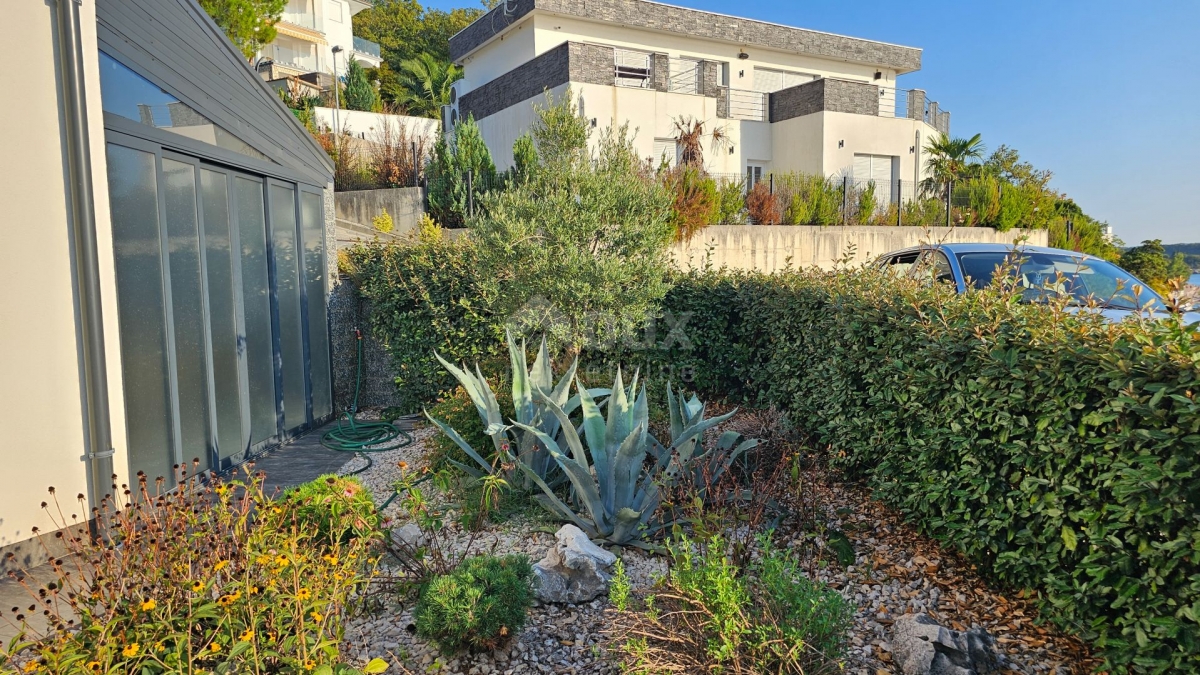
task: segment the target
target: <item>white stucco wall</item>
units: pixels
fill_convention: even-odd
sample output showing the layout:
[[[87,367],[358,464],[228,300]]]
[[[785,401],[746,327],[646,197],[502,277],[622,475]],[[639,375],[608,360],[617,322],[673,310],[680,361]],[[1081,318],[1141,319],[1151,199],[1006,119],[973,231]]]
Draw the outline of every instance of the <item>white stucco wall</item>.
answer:
[[[340,128],[354,136],[371,140],[390,123],[395,130],[402,126],[407,132],[410,138],[417,136],[425,139],[427,149],[432,147],[441,131],[441,120],[428,118],[341,109],[337,111],[337,123]],[[313,107],[315,121],[318,127],[334,128],[334,109],[326,107]]]
[[[848,174],[852,167],[855,154],[867,154],[897,156],[900,162],[899,177],[905,183],[910,183],[924,178],[925,174],[920,157],[920,150],[937,131],[922,121],[900,118],[892,118],[833,112],[820,112],[806,117],[818,116],[823,118],[824,151],[822,161],[823,173],[828,176]],[[839,141],[844,141],[844,147],[838,148]],[[916,140],[919,131],[921,141]]]
[[[527,18],[511,28],[501,37],[492,41],[478,56],[468,59],[464,68],[465,87],[461,88],[461,94],[483,85],[534,58],[545,50],[535,51],[535,34],[533,18]]]
[[[55,3],[19,2],[11,4],[3,32],[7,44],[27,59],[23,67],[9,72],[10,88],[22,92],[22,105],[0,109],[0,124],[22,132],[9,135],[5,151],[10,160],[0,164],[0,180],[5,208],[0,216],[7,241],[0,259],[7,287],[0,299],[0,312],[7,319],[0,324],[0,429],[6,434],[0,452],[4,465],[4,487],[0,491],[0,546],[9,546],[30,538],[33,525],[47,531],[53,524],[39,507],[53,485],[67,515],[81,512],[74,496],[87,492],[87,473],[81,347],[76,318],[78,307],[72,265],[73,236],[68,217],[68,187],[56,39]],[[111,238],[108,209],[95,30],[94,0],[84,0],[80,9],[89,101],[97,229],[108,360],[109,384],[117,468],[126,466]],[[31,109],[44,114],[29,115]]]
[[[513,165],[513,145],[518,138],[532,128],[537,119],[537,108],[545,106],[546,100],[544,95],[539,95],[478,121],[481,135],[491,151],[494,164],[499,171],[505,170]],[[562,85],[549,91],[557,101],[564,96],[569,85]],[[573,89],[573,95],[578,97],[579,87]]]
[[[777,172],[801,172],[809,174],[824,174],[824,153],[827,142],[824,133],[824,123],[825,117],[823,113],[816,113],[771,124],[775,153],[770,168]]]

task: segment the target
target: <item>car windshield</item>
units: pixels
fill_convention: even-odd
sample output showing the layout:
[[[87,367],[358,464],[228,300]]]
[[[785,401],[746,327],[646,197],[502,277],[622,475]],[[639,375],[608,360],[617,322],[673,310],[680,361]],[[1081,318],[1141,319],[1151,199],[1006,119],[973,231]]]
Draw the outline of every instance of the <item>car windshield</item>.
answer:
[[[1120,268],[1103,260],[1070,255],[1027,251],[959,252],[957,257],[968,284],[981,289],[990,284],[998,268],[1008,263],[1019,287],[1024,289],[1024,299],[1033,303],[1067,295],[1071,303],[1077,305],[1096,305],[1107,308],[1128,310],[1149,309],[1165,309],[1161,299],[1150,289]]]

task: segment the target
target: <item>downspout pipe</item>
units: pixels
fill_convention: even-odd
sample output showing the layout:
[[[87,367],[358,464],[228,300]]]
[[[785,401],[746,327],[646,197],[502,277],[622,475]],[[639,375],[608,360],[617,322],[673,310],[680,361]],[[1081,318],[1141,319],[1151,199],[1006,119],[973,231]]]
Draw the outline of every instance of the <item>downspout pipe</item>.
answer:
[[[104,339],[92,173],[88,127],[87,103],[84,88],[83,49],[81,41],[80,0],[57,0],[57,22],[62,80],[69,182],[70,216],[74,242],[75,281],[80,305],[84,388],[86,411],[89,502],[95,510],[114,490],[113,457]]]

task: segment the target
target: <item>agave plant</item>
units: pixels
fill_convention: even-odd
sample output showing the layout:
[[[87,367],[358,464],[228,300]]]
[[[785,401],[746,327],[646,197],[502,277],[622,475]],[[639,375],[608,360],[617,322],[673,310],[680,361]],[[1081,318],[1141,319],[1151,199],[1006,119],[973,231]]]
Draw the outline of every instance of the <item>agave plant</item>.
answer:
[[[705,452],[703,448],[704,433],[690,437],[676,446],[673,451],[660,456],[660,462],[665,458],[666,464],[663,468],[664,483],[671,484],[688,479],[703,494],[708,486],[715,484],[743,453],[759,445],[759,439],[744,439],[742,434],[732,430],[723,432],[712,450]],[[705,421],[705,404],[695,395],[685,400],[682,390],[677,398],[669,382],[667,392],[671,434],[673,438],[684,438],[687,430],[698,426]],[[736,409],[730,413],[717,419],[724,421],[736,413]]]
[[[527,425],[515,424],[538,438],[569,480],[580,512],[573,510],[529,467],[518,461],[517,466],[544,491],[546,504],[555,512],[578,526],[594,539],[604,539],[611,543],[645,546],[643,538],[671,524],[657,517],[661,499],[660,488],[666,468],[674,462],[680,471],[691,470],[700,461],[714,461],[727,467],[726,461],[715,454],[703,452],[698,441],[706,430],[730,418],[736,411],[715,418],[703,419],[703,407],[683,418],[684,426],[675,433],[669,446],[663,446],[650,435],[647,400],[644,384],[639,391],[636,374],[627,390],[619,369],[607,403],[607,419],[588,391],[577,383],[581,403],[583,440],[569,418],[567,412],[545,395],[541,397],[545,406],[560,422],[563,444],[536,428]],[[681,448],[689,454],[685,460],[678,460]],[[647,466],[647,456],[656,460]]]
[[[507,424],[500,410],[496,396],[476,364],[474,375],[465,367],[457,368],[435,353],[436,358],[459,382],[472,400],[494,446],[491,453],[500,461],[490,462],[449,425],[426,414],[428,418],[475,462],[474,466],[451,460],[447,461],[475,478],[497,473],[499,465],[510,464],[514,458],[530,469],[541,479],[555,485],[563,481],[557,465],[538,436]],[[506,333],[512,372],[513,422],[539,431],[552,439],[559,437],[561,422],[557,416],[546,411],[546,401],[569,414],[579,407],[579,397],[568,398],[579,360],[573,362],[559,381],[555,383],[545,337],[531,368],[528,364],[524,339],[518,346],[511,333]],[[591,396],[606,396],[608,389],[594,389],[589,392]],[[506,472],[509,478],[526,475],[514,468]],[[532,489],[534,484],[525,479],[522,487]]]

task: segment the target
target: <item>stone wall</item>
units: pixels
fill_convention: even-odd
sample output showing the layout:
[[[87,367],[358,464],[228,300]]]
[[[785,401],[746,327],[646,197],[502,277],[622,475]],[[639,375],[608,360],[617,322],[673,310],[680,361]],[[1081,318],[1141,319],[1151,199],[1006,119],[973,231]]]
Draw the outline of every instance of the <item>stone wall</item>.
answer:
[[[336,241],[336,250],[341,250],[358,241],[380,238],[385,239],[401,238],[416,230],[424,211],[424,188],[395,188],[388,189],[336,192],[330,201],[335,207],[336,227],[332,241]],[[393,221],[393,230],[389,233],[380,233],[373,227],[373,219],[381,214],[385,208]]]
[[[879,112],[879,88],[874,84],[827,78],[816,80],[769,94],[769,120],[774,123],[822,111],[838,112],[877,116]]]
[[[396,405],[394,378],[390,358],[382,344],[370,336],[370,304],[360,298],[352,282],[344,278],[336,279],[329,303],[330,338],[332,358],[331,364],[333,380],[334,411],[336,415],[348,409],[354,398],[357,373],[357,339],[355,329],[361,329],[363,336],[363,362],[362,383],[358,402],[359,408],[384,408]]]
[[[459,59],[517,22],[535,9],[547,12],[647,30],[683,34],[695,37],[764,47],[814,56],[889,66],[904,71],[920,70],[922,53],[920,49],[837,35],[640,0],[513,0],[498,6],[450,39],[451,59]]]
[[[688,243],[676,245],[671,252],[673,260],[682,268],[697,268],[709,264],[717,267],[773,273],[789,267],[797,268],[813,266],[829,269],[853,247],[855,264],[872,260],[885,253],[925,243],[1013,243],[1018,237],[1027,236],[1029,245],[1047,246],[1047,230],[1012,230],[1002,233],[990,228],[939,228],[864,226],[837,227],[801,226],[711,226],[704,229]]]
[[[606,85],[614,84],[614,51],[612,47],[574,42],[566,42],[530,60],[486,84],[463,95],[459,103],[460,119],[466,119],[469,115],[480,120],[570,81]]]

